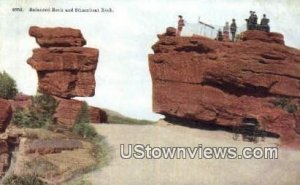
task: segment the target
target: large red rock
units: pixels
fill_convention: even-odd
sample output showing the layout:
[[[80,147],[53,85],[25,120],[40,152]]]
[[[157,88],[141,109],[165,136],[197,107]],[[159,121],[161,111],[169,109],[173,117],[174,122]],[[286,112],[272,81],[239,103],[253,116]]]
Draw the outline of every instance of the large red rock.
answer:
[[[93,96],[95,92],[95,79],[94,75],[97,67],[98,57],[98,50],[93,48],[74,47],[70,47],[62,48],[55,47],[51,48],[46,48],[34,49],[32,57],[27,61],[33,68],[37,70],[39,82],[39,91],[43,93],[60,97],[67,98],[79,96]]]
[[[159,41],[152,47],[155,54],[149,54],[149,63],[153,84],[153,108],[155,112],[165,115],[194,120],[201,122],[230,126],[239,124],[244,117],[249,116],[254,116],[265,126],[267,131],[279,134],[282,140],[286,143],[298,142],[299,135],[295,132],[296,126],[295,116],[284,109],[274,105],[282,98],[286,98],[290,101],[300,100],[300,51],[283,45],[283,39],[279,34],[256,31],[248,31],[244,33],[244,41],[236,43],[224,42],[217,41],[202,37],[175,37],[163,35],[159,35]]]
[[[0,133],[5,132],[6,129],[9,124],[12,117],[12,110],[10,102],[8,100],[2,99],[0,97]]]
[[[29,35],[34,37],[36,38],[36,42],[42,47],[68,47],[73,46],[78,47],[86,45],[86,41],[83,37],[81,31],[77,29],[67,28],[58,27],[54,28],[41,28],[36,26],[32,26],[29,30]]]
[[[54,121],[58,126],[62,128],[69,129],[73,128],[74,125],[77,119],[83,105],[83,102],[78,100],[70,99],[56,98],[56,99],[58,103],[54,116]]]
[[[97,107],[94,107],[90,106],[89,109],[90,122],[93,123],[107,123],[107,117],[108,119],[106,112],[103,110]]]

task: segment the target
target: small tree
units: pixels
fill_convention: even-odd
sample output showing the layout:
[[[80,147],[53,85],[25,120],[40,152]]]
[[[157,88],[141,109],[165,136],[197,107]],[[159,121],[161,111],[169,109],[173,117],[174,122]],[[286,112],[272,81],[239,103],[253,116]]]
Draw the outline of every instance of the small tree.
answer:
[[[15,80],[7,73],[4,71],[2,72],[0,72],[0,98],[9,99],[13,99],[15,97],[18,92]]]

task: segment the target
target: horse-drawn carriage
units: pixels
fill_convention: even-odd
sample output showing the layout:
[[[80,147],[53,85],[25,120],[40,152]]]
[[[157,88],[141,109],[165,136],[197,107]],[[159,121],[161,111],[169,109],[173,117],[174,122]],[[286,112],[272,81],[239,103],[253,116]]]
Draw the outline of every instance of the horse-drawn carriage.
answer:
[[[233,137],[234,140],[237,140],[240,134],[242,136],[242,140],[244,141],[248,141],[257,143],[258,142],[258,138],[261,137],[261,140],[264,141],[265,139],[265,129],[263,125],[259,123],[259,121],[254,117],[247,117],[243,118],[240,124],[234,126],[233,129],[234,134]]]

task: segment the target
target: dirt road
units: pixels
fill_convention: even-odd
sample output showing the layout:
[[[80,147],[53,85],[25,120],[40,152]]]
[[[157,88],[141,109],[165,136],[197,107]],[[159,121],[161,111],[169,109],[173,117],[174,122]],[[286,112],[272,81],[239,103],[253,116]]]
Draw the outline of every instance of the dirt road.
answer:
[[[279,149],[278,159],[189,159],[122,159],[120,156],[120,145],[137,144],[150,144],[151,147],[157,147],[161,146],[170,147],[197,147],[199,143],[206,147],[236,147],[241,150],[243,147],[268,146],[276,146],[277,139],[267,138],[265,142],[260,142],[256,144],[248,142],[236,141],[232,140],[232,134],[222,131],[209,131],[189,128],[181,126],[173,125],[161,121],[156,125],[148,125],[144,126],[108,124],[96,125],[97,132],[106,137],[108,142],[112,149],[111,153],[112,157],[109,165],[101,169],[88,174],[85,177],[95,185],[199,185],[208,185],[212,184],[216,185],[223,184],[238,185],[242,184],[247,185],[259,184],[264,185],[298,185],[300,181],[300,151],[295,151],[284,149]]]

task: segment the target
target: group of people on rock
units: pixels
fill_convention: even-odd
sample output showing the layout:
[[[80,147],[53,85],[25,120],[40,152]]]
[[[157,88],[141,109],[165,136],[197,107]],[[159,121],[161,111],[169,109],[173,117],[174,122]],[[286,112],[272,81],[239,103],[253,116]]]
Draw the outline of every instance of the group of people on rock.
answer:
[[[258,24],[258,18],[255,12],[254,11],[250,11],[250,17],[247,19],[245,19],[247,23],[247,30],[259,30],[263,31],[270,32],[269,20],[264,13],[262,18],[260,24]],[[225,40],[230,40],[229,37],[229,33],[231,33],[231,41],[234,42],[235,42],[236,38],[237,26],[235,20],[236,19],[232,19],[232,24],[231,22],[230,26],[228,22],[226,22],[224,27],[223,28],[223,33],[221,29],[218,30],[216,40],[222,41]],[[179,15],[178,25],[177,32],[177,36],[180,36],[184,26],[185,26],[185,22],[182,15]]]
[[[258,24],[258,18],[255,12],[256,11],[250,11],[250,15],[248,19],[245,19],[247,23],[247,30],[260,30],[268,32],[270,32],[269,20],[266,16],[266,14],[263,14],[263,18],[261,20],[260,24]]]
[[[232,41],[233,43],[236,35],[237,27],[235,20],[236,19],[232,19],[232,22],[229,27],[229,22],[226,22],[224,27],[223,28],[223,33],[220,28],[218,31],[216,40],[222,41],[225,40],[229,40],[229,31],[231,34]]]

